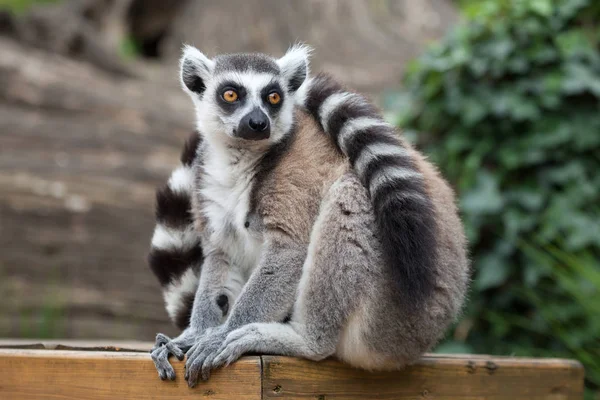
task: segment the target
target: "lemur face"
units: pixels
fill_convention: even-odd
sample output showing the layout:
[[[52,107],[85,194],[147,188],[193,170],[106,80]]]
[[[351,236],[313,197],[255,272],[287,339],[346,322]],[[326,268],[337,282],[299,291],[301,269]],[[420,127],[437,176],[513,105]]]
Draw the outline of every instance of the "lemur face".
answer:
[[[276,59],[260,54],[232,54],[219,56],[211,60],[194,47],[186,46],[181,61],[181,80],[183,88],[192,98],[196,107],[197,122],[199,130],[217,140],[230,140],[249,143],[260,141],[275,143],[292,128],[294,108],[297,91],[306,79],[308,72],[308,59],[309,49],[303,46],[292,47],[281,59]]]

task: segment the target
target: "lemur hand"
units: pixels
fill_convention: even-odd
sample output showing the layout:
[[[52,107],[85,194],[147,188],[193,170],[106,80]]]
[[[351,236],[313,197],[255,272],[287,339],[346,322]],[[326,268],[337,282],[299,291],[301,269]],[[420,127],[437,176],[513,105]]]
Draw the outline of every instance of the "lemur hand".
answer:
[[[193,387],[197,384],[199,376],[203,380],[208,380],[212,366],[213,359],[218,355],[218,351],[221,347],[230,330],[224,325],[208,329],[194,345],[189,350],[186,354],[187,358],[185,369],[186,367],[185,377],[189,387]]]
[[[184,360],[185,352],[189,350],[193,343],[197,341],[198,337],[189,327],[178,337],[174,339],[172,339],[165,335],[160,333],[157,334],[155,344],[150,353],[161,380],[167,379],[171,380],[175,380],[175,372],[168,360],[169,356],[173,355],[180,361]]]

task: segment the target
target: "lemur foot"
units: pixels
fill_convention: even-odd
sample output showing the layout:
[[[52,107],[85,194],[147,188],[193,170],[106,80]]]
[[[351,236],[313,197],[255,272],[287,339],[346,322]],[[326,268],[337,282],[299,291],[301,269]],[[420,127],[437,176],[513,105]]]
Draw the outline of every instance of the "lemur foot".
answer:
[[[181,336],[175,339],[172,339],[162,333],[157,334],[155,344],[150,353],[158,373],[161,380],[175,380],[175,372],[168,360],[169,356],[174,355],[178,360],[182,361],[185,356],[185,352],[190,348],[193,343],[193,339],[187,336]]]

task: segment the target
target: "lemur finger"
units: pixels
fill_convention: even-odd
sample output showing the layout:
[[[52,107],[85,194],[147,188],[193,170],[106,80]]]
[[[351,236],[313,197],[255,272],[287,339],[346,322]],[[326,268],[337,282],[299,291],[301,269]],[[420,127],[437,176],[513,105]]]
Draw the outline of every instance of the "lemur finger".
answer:
[[[154,348],[157,348],[161,346],[170,342],[171,342],[171,338],[161,333],[159,333],[156,335]]]
[[[234,361],[238,359],[239,357],[235,351],[228,346],[225,348],[219,351],[217,356],[213,360],[211,364],[213,370],[214,369],[228,366]]]
[[[252,332],[248,332],[248,329],[241,328],[228,335],[225,342],[216,353],[217,354],[212,363],[213,369],[223,366],[227,366],[239,359],[244,354],[251,350],[251,344],[258,340]]]
[[[201,378],[203,381],[207,381],[210,377],[211,371],[213,369],[212,362],[214,358],[214,353],[205,358],[202,364],[201,373]]]
[[[166,344],[166,343],[171,341],[171,338],[164,334],[160,333],[159,332],[156,336],[155,340],[156,344]]]
[[[160,378],[163,380],[167,379],[174,380],[175,378],[175,372],[168,360],[169,352],[164,346],[151,354],[151,356]]]
[[[185,378],[187,382],[189,387],[191,388],[195,387],[198,381],[198,378],[201,366],[201,360],[197,359],[195,359],[192,363],[186,366],[186,376]]]
[[[160,350],[151,353],[151,357],[159,376],[160,380],[165,380],[167,376],[166,377],[166,372],[164,368],[163,369],[161,364],[162,364],[160,360]]]
[[[218,354],[214,359],[212,364],[214,369],[223,366],[227,366],[239,358],[243,353],[240,346],[238,344],[236,340],[227,344],[221,347],[217,353]]]
[[[205,362],[207,358],[210,354],[209,349],[205,346],[196,346],[195,351],[190,355],[188,355],[188,359],[186,365],[186,380],[188,380],[188,386],[193,387],[197,384],[200,373],[203,372]]]
[[[197,359],[197,356],[201,350],[201,346],[195,345],[187,352],[187,360],[185,366],[185,373],[184,377],[187,382],[188,380],[188,386],[190,383],[190,378],[192,374],[192,371],[194,367],[194,363]]]
[[[174,381],[176,376],[175,373],[175,372],[171,365],[169,363],[169,368],[166,369],[167,378],[172,381]]]
[[[185,353],[178,347],[179,346],[172,341],[165,344],[166,349],[180,361],[182,361],[185,357]]]

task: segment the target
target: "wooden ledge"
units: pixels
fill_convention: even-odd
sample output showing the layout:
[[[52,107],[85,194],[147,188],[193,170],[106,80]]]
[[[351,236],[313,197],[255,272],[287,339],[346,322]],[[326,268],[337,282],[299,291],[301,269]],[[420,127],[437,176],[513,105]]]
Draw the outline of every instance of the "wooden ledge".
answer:
[[[183,362],[172,359],[178,378],[173,382],[160,381],[148,353],[121,351],[98,351],[109,347],[95,345],[93,350],[80,350],[83,346],[77,345],[75,350],[22,349],[0,349],[0,398],[4,400],[23,399],[177,399],[192,398],[249,400],[262,399],[381,399],[410,400],[421,399],[452,400],[466,399],[507,400],[582,400],[584,372],[580,363],[571,360],[498,357],[475,355],[427,355],[416,365],[400,372],[371,373],[355,369],[334,360],[328,360],[318,363],[286,357],[268,356],[245,357],[228,368],[215,371],[209,381],[189,390],[183,378]]]

